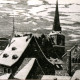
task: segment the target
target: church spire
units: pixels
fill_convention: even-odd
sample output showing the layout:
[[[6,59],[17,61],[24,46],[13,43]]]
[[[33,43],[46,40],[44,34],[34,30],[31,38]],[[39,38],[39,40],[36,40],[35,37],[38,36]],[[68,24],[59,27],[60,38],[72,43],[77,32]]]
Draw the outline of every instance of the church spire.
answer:
[[[58,0],[57,0],[56,5],[55,15],[54,19],[53,30],[56,31],[61,31],[60,22],[59,17],[58,4]]]

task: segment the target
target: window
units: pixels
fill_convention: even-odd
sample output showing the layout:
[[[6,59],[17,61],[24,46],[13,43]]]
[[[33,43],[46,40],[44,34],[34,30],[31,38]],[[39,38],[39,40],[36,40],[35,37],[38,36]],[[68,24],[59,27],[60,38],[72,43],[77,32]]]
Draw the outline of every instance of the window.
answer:
[[[3,67],[1,65],[0,68],[0,74],[4,73]]]
[[[4,73],[7,73],[7,68],[4,68]]]
[[[16,50],[17,48],[16,47],[12,47],[12,50]]]
[[[3,53],[3,58],[7,58],[9,56],[6,52],[4,55]]]
[[[12,58],[13,59],[17,59],[19,57],[17,55],[13,55]]]
[[[4,68],[4,73],[11,73],[11,69],[9,68]]]
[[[8,73],[11,73],[12,72],[11,69],[8,69]]]

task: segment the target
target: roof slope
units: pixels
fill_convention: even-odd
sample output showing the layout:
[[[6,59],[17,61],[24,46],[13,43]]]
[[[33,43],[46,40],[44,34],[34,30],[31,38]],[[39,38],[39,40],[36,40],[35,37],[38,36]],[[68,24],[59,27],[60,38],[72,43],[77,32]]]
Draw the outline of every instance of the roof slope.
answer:
[[[41,80],[70,80],[71,77],[67,76],[58,76],[48,75],[44,75]]]
[[[18,72],[14,77],[16,79],[24,79],[22,80],[27,79],[40,79],[41,77],[44,73],[41,68],[41,67],[38,62],[36,58],[31,58],[31,60],[29,60],[29,62],[19,71]],[[28,58],[27,57],[27,59],[28,59]]]
[[[9,73],[7,73],[5,74],[1,76],[0,75],[0,80],[3,79],[5,79],[6,80],[7,78],[8,80],[11,74]]]
[[[11,66],[17,62],[22,55],[29,43],[31,39],[31,38],[28,37],[30,36],[27,36],[23,37],[16,37],[11,40],[11,45],[10,46],[8,45],[1,56],[0,57],[0,64],[8,66]],[[13,57],[16,57],[16,59],[13,59]],[[6,56],[6,57],[5,58],[5,56]]]
[[[80,70],[77,70],[74,74],[71,80],[80,80]]]
[[[22,68],[14,77],[14,78],[21,79],[26,79],[26,78],[28,75],[31,69],[32,68],[35,61],[35,58],[32,58],[27,65]]]

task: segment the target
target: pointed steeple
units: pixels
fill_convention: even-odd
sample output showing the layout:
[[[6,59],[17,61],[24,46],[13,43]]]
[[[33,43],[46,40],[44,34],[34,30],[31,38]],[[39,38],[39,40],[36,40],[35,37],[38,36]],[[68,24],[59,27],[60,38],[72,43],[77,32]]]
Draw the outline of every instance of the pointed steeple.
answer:
[[[60,22],[59,17],[58,4],[58,0],[57,0],[56,5],[55,15],[54,19],[53,30],[56,31],[61,31]]]
[[[9,40],[9,46],[10,46],[12,38],[14,37],[15,30],[14,21],[14,15],[13,18],[13,30],[11,36]]]

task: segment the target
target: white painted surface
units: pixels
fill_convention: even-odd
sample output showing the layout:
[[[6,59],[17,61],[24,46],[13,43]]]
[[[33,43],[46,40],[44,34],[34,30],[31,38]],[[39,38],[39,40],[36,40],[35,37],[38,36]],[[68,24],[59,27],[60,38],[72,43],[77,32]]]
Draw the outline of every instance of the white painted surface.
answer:
[[[34,58],[32,58],[27,65],[22,68],[14,77],[14,78],[19,79],[24,79],[22,80],[26,79],[26,78],[31,70],[36,59]]]
[[[80,70],[77,70],[74,74],[71,80],[80,80]]]
[[[21,56],[25,50],[29,43],[31,39],[30,37],[29,40],[27,35],[26,37],[16,37],[12,39],[11,44],[10,46],[7,46],[3,53],[0,57],[0,64],[6,65],[7,66],[11,66],[18,61]],[[13,54],[14,55],[17,55],[19,57],[16,59],[12,59]],[[5,54],[6,54],[10,55],[6,58],[3,58],[4,53]],[[16,47],[16,50],[12,50],[12,47]],[[28,40],[27,42],[26,39],[28,39]]]
[[[70,77],[68,76],[61,76],[49,75],[44,75],[41,80],[55,80],[53,79],[60,80],[70,80]]]
[[[10,75],[10,73],[6,73],[8,74],[5,74],[1,76],[0,75],[0,80],[2,79],[6,79],[4,80],[9,79]]]

